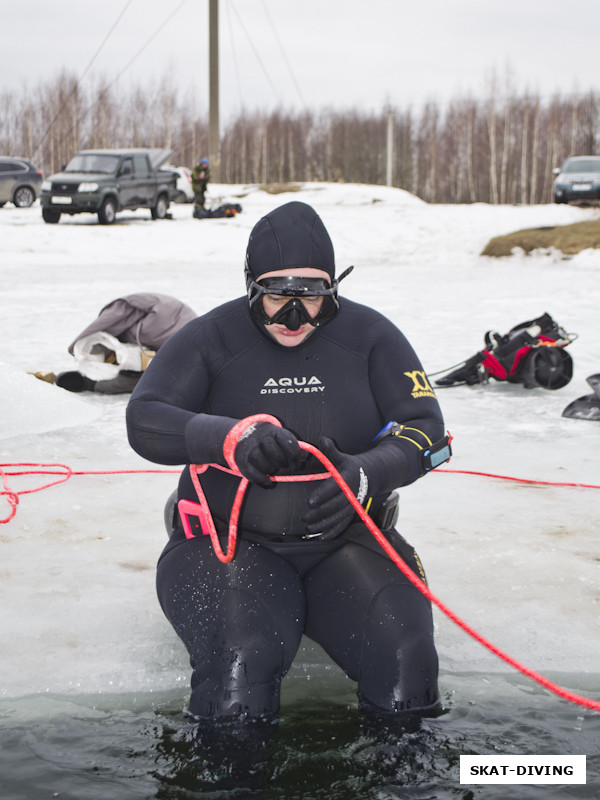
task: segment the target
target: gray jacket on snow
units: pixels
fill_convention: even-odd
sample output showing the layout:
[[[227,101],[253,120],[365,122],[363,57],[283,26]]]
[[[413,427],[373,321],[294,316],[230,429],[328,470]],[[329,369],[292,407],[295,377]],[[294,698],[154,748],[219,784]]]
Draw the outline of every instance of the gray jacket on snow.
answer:
[[[97,319],[81,332],[68,347],[68,351],[73,355],[75,343],[88,335],[102,331],[110,334],[124,343],[136,344],[145,349],[156,351],[178,330],[197,316],[189,306],[173,297],[156,293],[136,293],[113,300],[101,310]]]

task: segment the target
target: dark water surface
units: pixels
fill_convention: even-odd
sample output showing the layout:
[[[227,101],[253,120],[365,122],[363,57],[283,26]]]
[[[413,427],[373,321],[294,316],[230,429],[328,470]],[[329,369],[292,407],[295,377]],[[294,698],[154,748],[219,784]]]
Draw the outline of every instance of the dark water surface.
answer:
[[[518,676],[477,674],[443,674],[441,682],[447,713],[437,719],[423,721],[419,729],[411,731],[371,725],[356,709],[353,683],[343,680],[293,680],[283,694],[281,723],[275,739],[265,748],[250,740],[238,753],[207,749],[181,711],[186,694],[78,697],[40,696],[0,701],[0,796],[1,800],[135,800],[142,798],[181,800],[201,797],[214,800],[366,800],[526,800],[600,797],[600,715],[558,699]],[[468,754],[513,755],[583,754],[587,756],[587,785],[460,785],[459,756]],[[598,677],[562,676],[562,683],[588,696],[600,682]]]

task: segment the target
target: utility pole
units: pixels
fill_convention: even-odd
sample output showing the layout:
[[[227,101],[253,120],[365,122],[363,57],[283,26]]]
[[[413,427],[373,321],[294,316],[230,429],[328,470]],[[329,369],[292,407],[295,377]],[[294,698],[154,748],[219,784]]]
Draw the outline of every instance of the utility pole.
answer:
[[[219,113],[219,0],[209,0],[209,157],[209,163],[211,171],[212,180],[218,183],[221,179]]]

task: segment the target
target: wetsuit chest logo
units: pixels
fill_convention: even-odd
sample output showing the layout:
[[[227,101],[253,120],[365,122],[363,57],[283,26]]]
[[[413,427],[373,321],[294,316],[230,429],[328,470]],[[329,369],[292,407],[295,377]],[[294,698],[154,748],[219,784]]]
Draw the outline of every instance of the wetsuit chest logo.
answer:
[[[260,392],[262,394],[294,394],[317,393],[323,392],[325,388],[324,384],[314,375],[310,377],[305,376],[295,377],[285,377],[277,378],[271,377],[266,380]]]

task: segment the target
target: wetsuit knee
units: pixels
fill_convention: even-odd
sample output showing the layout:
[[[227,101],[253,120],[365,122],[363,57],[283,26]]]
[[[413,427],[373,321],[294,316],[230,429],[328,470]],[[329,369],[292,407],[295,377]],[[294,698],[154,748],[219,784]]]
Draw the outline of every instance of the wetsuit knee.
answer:
[[[193,716],[218,718],[239,716],[270,719],[277,716],[279,711],[280,683],[285,672],[282,662],[281,653],[276,651],[272,643],[265,643],[264,649],[260,650],[241,644],[224,648],[208,661],[194,666],[191,682],[192,691],[188,710]]]
[[[382,589],[372,603],[365,625],[360,661],[360,673],[358,679],[358,696],[363,706],[389,712],[430,714],[439,710],[438,673],[438,658],[434,643],[430,603],[411,585],[392,584]]]
[[[437,678],[438,660],[433,638],[433,623],[430,603],[390,560],[374,548],[351,541],[317,565],[304,580],[308,601],[306,633],[323,647],[349,677],[358,682],[358,694],[361,701],[385,712],[405,712],[411,709],[428,709],[438,702]],[[420,562],[410,546],[398,537],[397,547],[406,563],[418,574],[423,574]]]
[[[304,620],[304,604],[300,579],[295,571],[280,558],[256,546],[241,544],[234,568],[219,563],[210,549],[210,543],[193,540],[173,548],[160,560],[157,578],[158,593],[163,610],[188,650],[193,671],[189,712],[196,717],[232,717],[238,715],[270,718],[278,713],[280,684],[292,662],[301,639]]]
[[[228,623],[215,629],[209,646],[203,646],[201,654],[190,654],[193,671],[191,682],[192,692],[189,707],[190,714],[201,717],[229,717],[239,715],[247,715],[253,717],[272,717],[278,714],[280,686],[283,676],[289,667],[285,655],[281,633],[264,604],[246,592],[228,588],[223,594],[222,601],[223,608],[237,609],[234,620],[227,612],[223,613]]]

